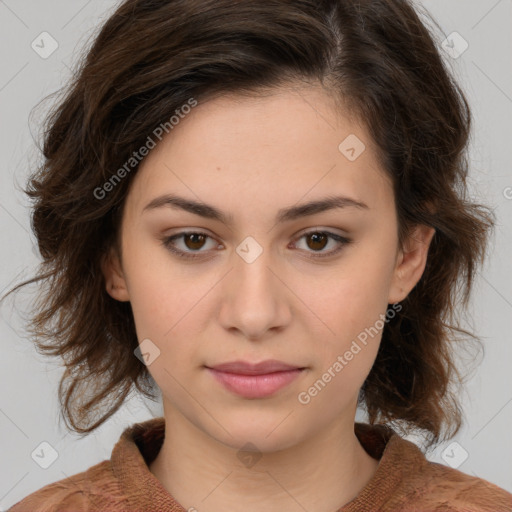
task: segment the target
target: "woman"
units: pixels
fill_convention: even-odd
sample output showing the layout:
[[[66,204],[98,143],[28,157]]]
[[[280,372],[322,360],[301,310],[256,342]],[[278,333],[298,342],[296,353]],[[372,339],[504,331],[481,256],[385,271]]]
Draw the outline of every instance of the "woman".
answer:
[[[51,119],[44,146],[45,164],[32,178],[27,192],[34,201],[33,223],[44,265],[36,279],[46,285],[32,328],[43,350],[62,357],[67,367],[59,393],[70,429],[90,433],[117,411],[133,386],[150,397],[157,385],[162,394],[164,417],[129,426],[113,449],[111,459],[33,493],[12,507],[11,511],[120,510],[277,511],[512,511],[512,495],[487,481],[432,462],[400,433],[421,432],[430,446],[454,436],[461,424],[461,411],[450,385],[457,375],[453,359],[454,332],[470,334],[456,326],[455,308],[461,284],[466,305],[477,265],[482,261],[493,220],[486,208],[465,201],[466,153],[471,115],[463,94],[447,72],[429,33],[410,4],[402,0],[342,1],[126,0],[103,26],[67,95]],[[368,424],[354,421],[358,404],[368,413]]]

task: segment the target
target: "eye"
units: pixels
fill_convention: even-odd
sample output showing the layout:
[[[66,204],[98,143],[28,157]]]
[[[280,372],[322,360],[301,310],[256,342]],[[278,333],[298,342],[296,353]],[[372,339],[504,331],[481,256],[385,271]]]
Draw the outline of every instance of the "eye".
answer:
[[[163,239],[162,242],[165,247],[174,254],[181,258],[187,259],[202,258],[207,251],[200,251],[205,247],[207,239],[214,240],[208,234],[201,232],[190,231],[188,232],[182,232]],[[311,258],[324,258],[333,256],[341,251],[345,245],[349,244],[352,240],[340,235],[327,231],[320,231],[316,230],[304,234],[297,239],[298,241],[305,239],[307,245],[312,251],[305,250],[311,253]],[[335,248],[328,251],[323,251],[330,241],[333,241]],[[178,248],[176,241],[182,238],[182,248]],[[213,248],[222,248],[222,244],[212,243]]]
[[[195,259],[193,258],[203,257],[203,254],[193,254],[193,252],[206,252],[204,251],[199,251],[204,245],[206,240],[209,239],[213,240],[210,236],[202,232],[182,232],[169,237],[165,237],[162,242],[165,247],[173,253],[182,258]],[[185,245],[185,250],[177,248],[174,240],[183,239],[183,244]],[[213,244],[219,247],[223,247],[219,244]],[[186,249],[190,249],[192,253],[188,252]]]
[[[317,258],[324,258],[331,257],[338,253],[343,249],[345,245],[349,244],[352,240],[340,235],[327,231],[309,231],[297,239],[300,240],[305,239],[307,247],[311,248],[313,252],[310,257]],[[330,240],[335,242],[334,243],[335,248],[328,251],[322,251],[328,245]]]

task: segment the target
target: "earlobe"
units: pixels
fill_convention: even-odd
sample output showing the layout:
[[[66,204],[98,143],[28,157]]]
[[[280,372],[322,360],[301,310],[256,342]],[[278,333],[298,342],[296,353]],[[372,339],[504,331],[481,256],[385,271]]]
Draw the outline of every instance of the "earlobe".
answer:
[[[430,245],[435,233],[435,229],[429,226],[423,225],[417,225],[408,238],[405,244],[405,248],[399,251],[393,277],[390,288],[388,303],[394,303],[399,302],[405,299],[418,282],[423,274],[427,261],[428,252]]]
[[[105,280],[105,288],[108,294],[116,300],[124,302],[129,301],[129,295],[124,274],[122,270],[119,258],[115,250],[111,248],[108,253],[103,256],[101,263],[101,267]]]

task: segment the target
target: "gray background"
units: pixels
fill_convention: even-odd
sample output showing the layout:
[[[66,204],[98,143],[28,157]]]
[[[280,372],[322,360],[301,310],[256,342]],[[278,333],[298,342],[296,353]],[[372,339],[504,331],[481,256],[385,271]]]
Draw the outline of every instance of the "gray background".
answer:
[[[512,195],[511,146],[512,88],[511,45],[512,0],[424,0],[423,4],[439,22],[445,37],[457,31],[468,44],[466,51],[456,58],[441,50],[468,95],[475,119],[471,153],[471,189],[474,196],[496,209],[498,224],[487,263],[478,276],[470,312],[475,329],[485,344],[485,358],[461,397],[467,419],[465,426],[455,438],[428,455],[429,459],[445,464],[455,465],[463,472],[481,477],[511,491],[512,429],[512,346],[510,338],[512,310],[512,275],[510,271],[510,251],[512,247]],[[112,1],[28,0],[0,0],[0,102],[1,114],[0,135],[1,169],[0,208],[1,244],[0,294],[15,283],[32,276],[38,261],[30,228],[28,202],[21,191],[29,172],[40,160],[34,140],[47,106],[29,114],[41,99],[60,88],[69,79],[76,57],[115,6]],[[57,387],[62,370],[57,362],[38,355],[25,335],[23,315],[31,295],[25,291],[18,294],[15,303],[9,301],[0,309],[0,373],[2,377],[0,403],[0,512],[44,485],[82,471],[111,455],[112,448],[124,428],[131,422],[141,421],[161,412],[159,406],[134,397],[107,424],[82,440],[67,431],[59,418]],[[44,440],[58,452],[58,458],[46,469],[41,468],[30,455]],[[43,59],[31,46],[45,30],[58,42],[57,51]],[[452,35],[455,50],[463,48]]]

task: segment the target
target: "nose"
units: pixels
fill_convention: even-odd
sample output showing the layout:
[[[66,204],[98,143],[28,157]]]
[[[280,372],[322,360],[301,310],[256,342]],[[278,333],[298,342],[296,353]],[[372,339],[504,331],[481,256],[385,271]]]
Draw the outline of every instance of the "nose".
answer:
[[[262,251],[255,259],[248,257],[242,252],[235,254],[233,267],[226,277],[222,291],[222,301],[219,317],[220,322],[225,329],[231,331],[237,331],[246,338],[253,341],[262,339],[282,329],[289,324],[291,317],[291,312],[289,303],[290,293],[279,271],[279,266],[267,251]]]

